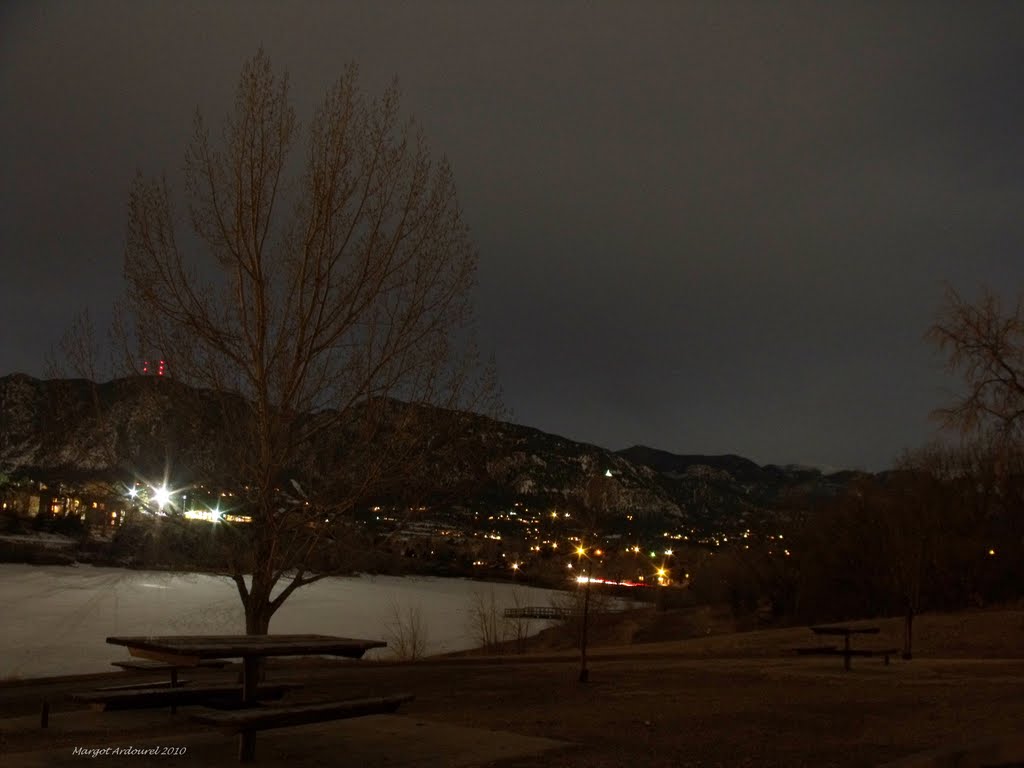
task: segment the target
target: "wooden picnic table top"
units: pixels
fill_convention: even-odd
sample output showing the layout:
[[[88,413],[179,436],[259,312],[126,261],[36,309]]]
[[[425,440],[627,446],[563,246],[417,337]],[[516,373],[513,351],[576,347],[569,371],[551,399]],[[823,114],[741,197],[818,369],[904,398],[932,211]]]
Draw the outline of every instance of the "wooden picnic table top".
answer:
[[[879,627],[859,627],[837,626],[814,626],[809,628],[816,634],[823,635],[831,635],[848,636],[852,634],[877,634],[881,631]]]
[[[205,635],[127,636],[107,637],[106,642],[127,647],[132,656],[188,665],[197,665],[201,659],[224,658],[259,658],[271,656],[332,655],[358,659],[369,649],[387,646],[384,641],[306,634],[283,635]]]

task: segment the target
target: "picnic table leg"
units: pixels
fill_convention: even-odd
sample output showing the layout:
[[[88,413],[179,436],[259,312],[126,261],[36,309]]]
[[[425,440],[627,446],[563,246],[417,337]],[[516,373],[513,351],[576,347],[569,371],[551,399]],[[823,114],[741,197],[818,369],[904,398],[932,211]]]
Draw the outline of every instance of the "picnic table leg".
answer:
[[[243,684],[242,697],[243,707],[253,706],[257,699],[257,689],[260,663],[258,657],[246,656],[243,660]],[[241,730],[239,737],[239,762],[252,762],[255,758],[255,730]]]
[[[255,730],[248,729],[240,731],[239,738],[239,762],[252,762],[255,758]]]
[[[850,635],[846,634],[844,642],[844,669],[849,671],[851,664],[850,641]]]
[[[177,667],[172,667],[170,671],[171,679],[171,688],[173,689],[178,686],[177,677]],[[171,708],[171,713],[176,715],[176,704],[172,703]]]

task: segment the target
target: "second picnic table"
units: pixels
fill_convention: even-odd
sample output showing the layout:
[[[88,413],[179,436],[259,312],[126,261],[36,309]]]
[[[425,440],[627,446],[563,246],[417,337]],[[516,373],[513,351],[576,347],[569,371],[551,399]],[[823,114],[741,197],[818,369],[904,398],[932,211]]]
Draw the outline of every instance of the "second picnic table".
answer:
[[[850,667],[851,656],[856,655],[857,652],[851,649],[851,636],[855,634],[877,634],[881,631],[878,626],[868,627],[832,626],[812,626],[811,631],[818,635],[842,636],[844,639],[844,646],[841,652],[844,657],[844,668],[848,670]]]

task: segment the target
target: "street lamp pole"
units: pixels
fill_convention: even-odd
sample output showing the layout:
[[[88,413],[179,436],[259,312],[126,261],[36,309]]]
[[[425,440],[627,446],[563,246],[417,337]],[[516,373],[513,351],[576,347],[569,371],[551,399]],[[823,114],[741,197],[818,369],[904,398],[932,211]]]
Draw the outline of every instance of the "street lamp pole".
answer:
[[[587,651],[589,602],[590,582],[590,569],[588,569],[584,583],[584,593],[580,647],[581,651],[581,663],[578,681],[581,683],[587,683],[589,679],[589,671],[587,667]]]
[[[602,476],[593,476],[588,483],[584,495],[584,507],[590,522],[587,530],[593,532],[597,530],[599,518],[608,511],[611,501],[617,498],[617,485],[613,479],[612,471],[608,468]],[[584,594],[580,645],[581,659],[579,682],[586,683],[589,679],[589,671],[587,667],[587,639],[589,619],[589,596],[593,565],[591,561],[584,577]],[[577,550],[582,567],[582,559],[586,554],[586,549],[581,542]]]
[[[583,559],[586,555],[586,548],[581,544],[577,547],[576,554],[578,555],[581,572],[579,579],[583,579],[583,607],[581,619],[580,642],[580,668],[578,680],[581,684],[589,681],[589,671],[587,667],[587,648],[589,613],[589,598],[591,567],[582,573]]]

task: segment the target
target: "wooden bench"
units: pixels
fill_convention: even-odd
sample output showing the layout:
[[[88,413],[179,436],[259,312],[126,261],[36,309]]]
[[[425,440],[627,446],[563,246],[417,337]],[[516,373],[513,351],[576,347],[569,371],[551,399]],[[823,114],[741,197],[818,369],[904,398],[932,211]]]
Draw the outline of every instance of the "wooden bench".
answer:
[[[176,682],[178,670],[195,666],[220,669],[226,666],[227,662],[219,659],[202,659],[198,665],[187,667],[161,661],[137,659],[128,659],[111,662],[112,665],[128,671],[157,672],[165,671],[169,672],[172,685]]]
[[[185,667],[167,662],[141,659],[128,659],[111,662],[111,664],[127,671],[154,672],[166,671],[170,673],[170,686],[175,687],[181,684],[177,676],[179,669],[195,667]],[[220,669],[226,666],[227,662],[219,659],[203,659],[195,666]]]
[[[261,707],[230,711],[211,711],[192,714],[192,720],[203,724],[214,726],[226,731],[239,734],[239,760],[245,763],[255,758],[255,741],[254,736],[256,731],[379,714],[392,713],[402,704],[414,700],[413,694],[397,694],[392,696],[282,707]]]
[[[178,669],[187,668],[176,664],[160,661],[133,658],[111,662],[111,664],[127,671],[156,672],[165,671],[170,672],[169,687],[176,687],[187,682],[177,679]],[[221,669],[228,663],[219,659],[203,659],[196,666]],[[151,685],[143,684],[134,687],[143,688],[150,688],[163,687],[160,685]],[[97,690],[118,690],[118,687],[110,687]],[[121,686],[121,690],[129,690],[134,686]],[[171,708],[172,713],[176,713],[176,705],[172,703]]]
[[[178,687],[189,684],[191,681],[187,679],[178,679],[173,681],[153,682],[147,682],[100,687],[95,689],[96,692],[122,691],[144,689],[154,689],[158,688],[162,689]]]
[[[128,659],[111,662],[112,665],[128,670],[145,671],[159,671],[179,669],[184,667],[166,662],[141,659]],[[193,665],[186,668],[193,668],[197,666],[211,668],[222,668],[226,666],[228,662],[220,659],[201,659],[197,665]]]
[[[801,648],[792,649],[798,654],[803,655],[818,655],[843,656],[847,664],[845,668],[849,669],[848,662],[850,657],[865,657],[880,656],[884,657],[884,664],[888,666],[890,657],[900,652],[900,648],[872,649],[842,649],[834,646],[830,647],[826,646],[821,647]]]
[[[93,691],[72,694],[72,698],[89,704],[91,708],[101,711],[140,708],[156,708],[168,706],[174,708],[180,705],[217,703],[227,706],[239,706],[242,702],[242,688],[236,685],[215,685],[217,686],[194,687],[170,686],[138,688],[118,691]],[[257,698],[272,700],[280,699],[287,691],[302,687],[298,684],[260,685],[257,691]]]
[[[828,645],[826,646],[800,647],[794,648],[792,650],[799,655],[830,655],[838,650],[838,646],[834,645]]]
[[[865,657],[880,656],[884,657],[884,664],[889,665],[890,657],[900,652],[901,648],[887,648],[883,649],[857,649],[848,651],[849,655]]]

